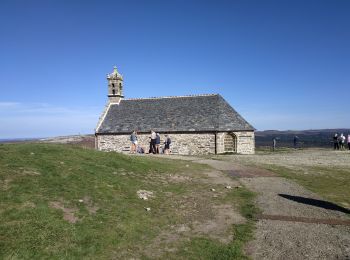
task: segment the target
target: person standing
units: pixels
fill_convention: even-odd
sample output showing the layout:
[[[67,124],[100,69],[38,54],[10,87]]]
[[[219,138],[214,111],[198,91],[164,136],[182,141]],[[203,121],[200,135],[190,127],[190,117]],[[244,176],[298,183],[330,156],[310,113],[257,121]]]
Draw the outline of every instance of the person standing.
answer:
[[[298,136],[294,136],[293,142],[294,144],[294,149],[297,149],[297,146],[299,137]]]
[[[273,138],[272,143],[272,147],[273,151],[275,151],[277,142],[277,139],[275,138]]]
[[[348,148],[350,151],[350,134],[348,134],[347,139]]]
[[[137,144],[138,144],[137,132],[134,130],[130,136],[131,146],[130,154],[131,153],[136,153]]]
[[[344,146],[346,137],[345,139],[345,137],[342,132],[339,138],[339,143],[341,151],[342,149],[343,151],[345,147]]]
[[[150,152],[154,154],[156,153],[156,137],[157,137],[155,132],[152,130],[151,131],[151,139],[150,148]]]
[[[165,137],[164,148],[164,152],[165,154],[169,154],[171,141],[170,137],[166,134]]]
[[[334,148],[334,150],[339,150],[339,144],[338,135],[336,132],[333,138]]]
[[[158,133],[156,133],[156,144],[155,142],[156,146],[156,153],[159,154],[160,142],[160,134]]]

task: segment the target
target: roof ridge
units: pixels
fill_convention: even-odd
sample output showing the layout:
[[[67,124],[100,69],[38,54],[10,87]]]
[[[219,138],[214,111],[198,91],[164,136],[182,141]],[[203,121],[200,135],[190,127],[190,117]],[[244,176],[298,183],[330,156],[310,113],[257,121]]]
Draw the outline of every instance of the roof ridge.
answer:
[[[175,96],[171,96],[155,97],[139,98],[129,98],[123,99],[124,101],[127,100],[143,100],[154,99],[158,99],[175,98],[179,98],[194,97],[211,96],[217,96],[220,94],[197,94],[195,95],[189,95]]]

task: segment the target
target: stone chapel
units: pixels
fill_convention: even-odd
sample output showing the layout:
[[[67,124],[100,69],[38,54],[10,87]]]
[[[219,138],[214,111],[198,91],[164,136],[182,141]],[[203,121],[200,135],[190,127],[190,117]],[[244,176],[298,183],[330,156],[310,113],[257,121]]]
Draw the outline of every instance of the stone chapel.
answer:
[[[114,66],[114,72],[107,74],[108,88],[108,101],[95,130],[95,145],[98,150],[107,151],[130,152],[130,135],[134,129],[138,134],[138,143],[148,152],[151,129],[160,134],[162,146],[165,133],[171,138],[171,150],[173,154],[189,155],[206,154],[217,154],[230,153],[251,154],[255,153],[255,144],[254,127],[250,124],[230,106],[222,96],[218,94],[195,95],[183,96],[125,99],[123,93],[123,77]]]

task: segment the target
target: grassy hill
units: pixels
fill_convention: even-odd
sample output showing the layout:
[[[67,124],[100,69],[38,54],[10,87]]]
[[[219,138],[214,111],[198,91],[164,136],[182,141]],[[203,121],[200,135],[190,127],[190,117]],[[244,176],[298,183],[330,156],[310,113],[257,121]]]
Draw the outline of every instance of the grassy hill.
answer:
[[[205,181],[201,172],[211,170],[206,167],[188,162],[138,156],[128,156],[115,153],[106,153],[67,145],[23,143],[24,144],[0,144],[0,259],[36,259],[40,258],[61,259],[87,258],[92,259],[127,259],[131,258],[152,259],[156,258],[177,259],[214,259],[222,259],[245,258],[242,249],[244,244],[251,236],[253,224],[250,220],[254,211],[252,204],[253,194],[243,188],[239,189],[225,190],[222,186]],[[241,210],[242,214],[248,218],[247,222],[230,226],[221,236],[228,235],[232,238],[227,244],[200,231],[193,233],[186,230],[181,233],[175,231],[200,223],[206,223],[216,215],[215,207],[227,203]],[[147,200],[140,199],[137,192],[142,190],[150,192]],[[220,191],[220,196],[214,197],[209,191],[212,187]]]

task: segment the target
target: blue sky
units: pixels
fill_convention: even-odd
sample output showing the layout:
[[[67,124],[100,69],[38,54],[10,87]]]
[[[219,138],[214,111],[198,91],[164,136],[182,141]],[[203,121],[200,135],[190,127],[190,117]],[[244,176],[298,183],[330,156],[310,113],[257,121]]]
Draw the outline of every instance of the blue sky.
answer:
[[[106,74],[112,71],[115,64],[124,78],[124,95],[130,98],[140,97],[219,93],[258,130],[275,129],[282,130],[291,129],[350,128],[349,96],[350,82],[350,0],[284,0],[272,1],[256,0],[227,1],[221,0],[201,1],[189,0],[157,1],[153,0],[107,1],[82,1],[54,0],[36,1],[0,0],[0,138],[37,137],[92,133],[107,100],[107,87]]]

